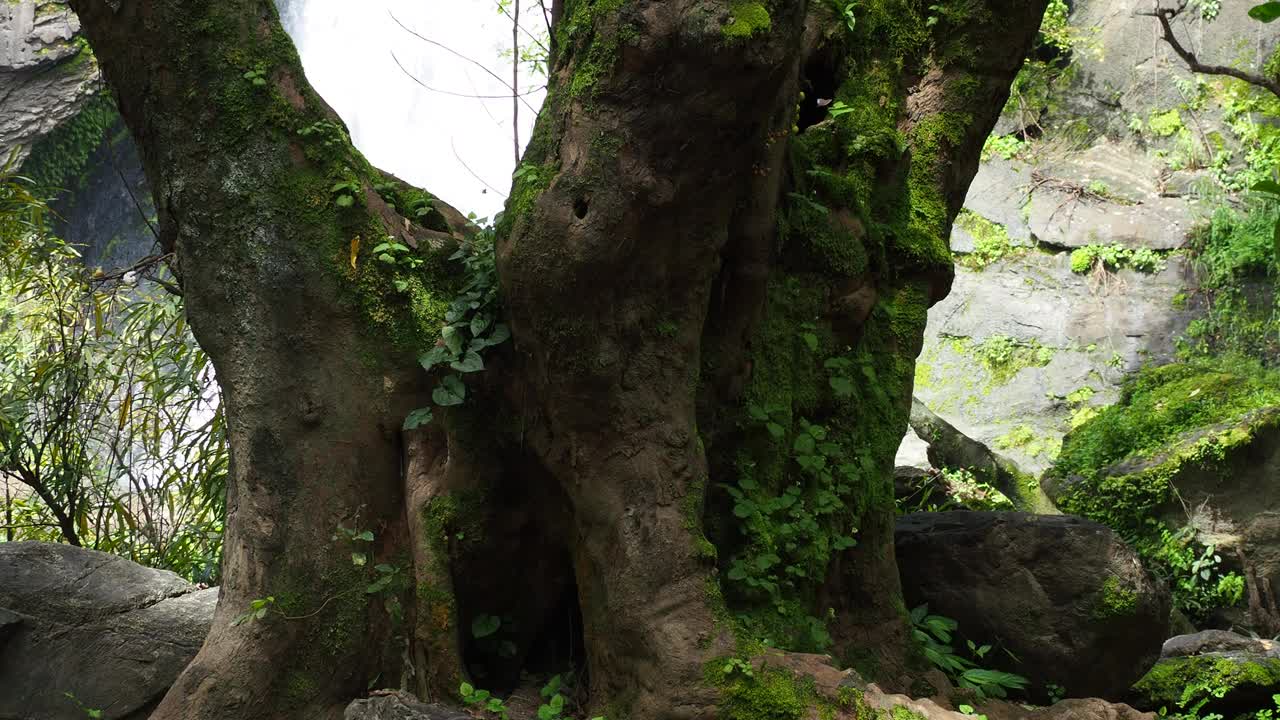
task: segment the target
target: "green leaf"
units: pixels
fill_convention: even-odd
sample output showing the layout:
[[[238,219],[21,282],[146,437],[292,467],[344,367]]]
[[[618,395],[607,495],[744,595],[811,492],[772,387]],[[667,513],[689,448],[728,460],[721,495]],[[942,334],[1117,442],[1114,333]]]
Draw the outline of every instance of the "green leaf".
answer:
[[[375,538],[374,534],[369,530],[365,530],[353,536],[353,540],[359,540],[367,542],[373,542]]]
[[[562,683],[561,675],[557,674],[552,676],[545,686],[541,689],[540,694],[543,698],[549,698],[558,693],[561,687]]]
[[[829,378],[829,384],[837,397],[844,398],[851,396],[854,392],[855,388],[852,382],[847,377],[839,376]]]
[[[431,408],[419,408],[409,413],[405,419],[402,426],[402,430],[413,430],[429,423],[433,420],[433,414]]]
[[[1249,16],[1264,23],[1269,23],[1280,18],[1280,2],[1272,1],[1255,6],[1248,11]]]
[[[805,333],[800,336],[811,352],[816,352],[819,345],[818,337],[812,333]]]
[[[438,406],[446,407],[459,405],[464,402],[466,395],[466,388],[459,376],[455,375],[447,375],[433,391],[433,400]]]
[[[766,424],[766,428],[769,433],[775,440],[782,440],[786,433],[785,429],[778,423],[771,422]]]
[[[477,314],[471,321],[469,329],[473,337],[478,337],[487,329],[492,322],[492,317],[486,314]]]
[[[353,552],[351,555],[353,565],[357,567],[363,567],[367,562],[367,556],[363,553]]]
[[[334,201],[336,206],[342,208],[348,208],[354,205],[354,197],[350,195],[344,194],[338,196]]]
[[[508,326],[504,324],[500,323],[493,326],[493,328],[485,342],[487,346],[492,346],[500,344],[510,338],[511,334]]]
[[[811,435],[805,434],[799,434],[795,439],[793,445],[793,451],[800,455],[810,455],[814,453],[815,449],[815,440]]]
[[[469,373],[478,372],[484,369],[484,363],[480,355],[473,351],[468,351],[461,359],[451,363],[450,367],[455,370],[462,373]]]
[[[456,355],[462,352],[464,339],[457,327],[451,326],[446,326],[441,330],[442,337],[448,349]]]
[[[501,625],[501,620],[495,616],[482,614],[476,617],[472,622],[471,628],[473,637],[477,639],[481,639],[492,635],[497,632]]]
[[[1265,193],[1280,197],[1280,183],[1269,180],[1264,180],[1258,182],[1251,186],[1252,191]]]
[[[436,365],[452,359],[446,347],[438,345],[430,350],[420,355],[418,359],[424,370],[429,371]]]

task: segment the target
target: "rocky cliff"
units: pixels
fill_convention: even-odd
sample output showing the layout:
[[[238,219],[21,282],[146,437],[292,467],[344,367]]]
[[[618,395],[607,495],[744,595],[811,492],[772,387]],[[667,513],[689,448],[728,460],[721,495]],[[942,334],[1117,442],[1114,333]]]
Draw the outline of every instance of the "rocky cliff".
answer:
[[[930,311],[926,341],[917,369],[916,396],[951,424],[1038,475],[1053,462],[1065,433],[1117,399],[1123,379],[1141,366],[1172,361],[1181,341],[1205,311],[1198,261],[1187,249],[1189,235],[1207,222],[1214,208],[1236,204],[1236,194],[1276,151],[1263,118],[1240,84],[1191,74],[1159,38],[1156,19],[1134,14],[1149,2],[1084,0],[1075,4],[1058,54],[1026,70],[988,150],[952,239],[958,274],[950,296]],[[1183,15],[1175,25],[1180,37],[1207,61],[1260,67],[1277,47],[1278,32],[1247,17],[1248,1],[1226,0]],[[911,464],[911,445],[906,443],[900,464]]]

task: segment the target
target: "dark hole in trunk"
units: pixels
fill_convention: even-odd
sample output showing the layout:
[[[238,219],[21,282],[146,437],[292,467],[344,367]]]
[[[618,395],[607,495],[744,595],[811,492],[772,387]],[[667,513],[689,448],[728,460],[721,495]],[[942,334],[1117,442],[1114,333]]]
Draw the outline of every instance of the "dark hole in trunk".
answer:
[[[473,684],[502,697],[534,680],[575,669],[581,685],[587,662],[578,592],[566,535],[572,525],[568,502],[552,477],[526,457],[513,457],[504,465],[510,469],[494,482],[483,503],[484,537],[461,540],[453,546],[458,549],[452,563],[454,587],[458,603],[463,659]]]
[[[806,97],[801,101],[799,118],[796,124],[800,133],[827,118],[837,90],[835,61],[829,54],[820,52],[815,54],[807,63],[804,69],[800,85]]]

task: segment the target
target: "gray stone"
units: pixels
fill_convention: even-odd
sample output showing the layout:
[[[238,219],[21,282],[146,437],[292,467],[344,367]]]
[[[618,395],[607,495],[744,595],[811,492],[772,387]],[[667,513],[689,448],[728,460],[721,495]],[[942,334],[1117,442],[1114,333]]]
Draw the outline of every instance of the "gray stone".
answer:
[[[928,457],[929,445],[917,435],[909,426],[895,458],[895,467],[904,468],[911,468],[923,471],[929,470],[933,467]]]
[[[97,64],[75,38],[80,22],[67,7],[65,0],[10,0],[0,4],[0,162],[6,160],[14,148],[19,148],[19,158],[24,157],[31,144],[63,121],[75,115],[95,90],[100,78]]]
[[[913,514],[900,518],[895,529],[895,545],[905,597],[910,608],[927,602],[930,612],[957,620],[961,637],[995,646],[985,658],[992,666],[1028,677],[1034,694],[1044,697],[1047,684],[1063,685],[1071,697],[1121,698],[1159,657],[1161,641],[1168,636],[1171,601],[1168,590],[1145,571],[1133,551],[1108,528],[1080,518],[1009,513],[950,512]]]
[[[1054,512],[1052,504],[1037,488],[1033,490],[1027,486],[1025,473],[1012,461],[994,452],[985,445],[967,436],[933,412],[917,398],[913,398],[909,422],[910,429],[927,444],[927,457],[932,467],[970,470],[980,482],[984,482],[997,489],[1013,502],[1016,509],[1038,512]]]
[[[964,207],[992,222],[1004,227],[1011,240],[1018,244],[1031,244],[1032,234],[1022,209],[1028,198],[1032,187],[1031,166],[1024,162],[994,157],[981,165],[969,188]],[[972,248],[972,240],[968,240],[969,246],[957,245],[954,233],[951,248],[958,252],[969,252]]]
[[[1191,634],[1175,636],[1165,641],[1161,653],[1161,659],[1207,655],[1231,655],[1248,654],[1260,657],[1280,657],[1280,643],[1274,640],[1246,636],[1223,630],[1212,629]]]
[[[411,694],[401,691],[379,692],[368,698],[356,700],[347,707],[344,713],[344,720],[471,720],[472,716],[460,710],[432,704],[421,703]]]
[[[1134,13],[1151,8],[1151,0],[1077,0],[1071,19],[1073,26],[1092,30],[1096,50],[1077,53],[1078,74],[1065,95],[1061,111],[1042,120],[1048,126],[1084,119],[1092,133],[1102,133],[1115,138],[1130,136],[1129,118],[1149,119],[1150,114],[1184,106],[1187,101],[1177,84],[1195,80],[1182,61],[1158,38],[1156,19]],[[1250,19],[1246,12],[1257,3],[1250,0],[1225,0],[1216,19],[1204,22],[1194,11],[1186,11],[1174,24],[1179,37],[1205,62],[1230,66],[1241,58],[1260,59],[1268,57],[1280,41],[1273,27]],[[1218,112],[1200,112],[1197,130],[1207,134],[1222,128]],[[1174,138],[1157,138],[1145,133],[1140,139],[1151,147],[1167,149],[1177,144]]]
[[[976,271],[958,267],[951,294],[930,310],[924,346],[918,361],[915,395],[961,433],[1011,459],[1023,470],[1037,475],[1046,469],[1079,408],[1113,403],[1124,375],[1146,363],[1173,360],[1176,340],[1197,315],[1196,301],[1175,308],[1174,298],[1187,291],[1190,263],[1182,257],[1170,257],[1164,270],[1150,275],[1125,270],[1103,277],[1072,274],[1068,254],[1032,252]],[[1047,365],[1024,367],[1006,381],[996,380],[979,359],[977,346],[996,336],[1046,348]],[[1021,438],[1010,438],[1012,430],[1021,430]]]
[[[1074,248],[1092,244],[1171,250],[1182,246],[1201,211],[1196,201],[1188,198],[1163,196],[1159,185],[1160,169],[1155,163],[1133,148],[1103,141],[1081,153],[1045,163],[1034,170],[1037,179],[1032,184],[1027,224],[1037,240],[1058,247]]]
[[[217,599],[218,589],[199,590],[171,572],[146,568],[119,557],[66,545],[22,542],[0,544],[0,688],[0,718],[30,720],[83,720],[84,712],[65,695],[70,692],[86,708],[101,709],[106,720],[145,718],[200,647],[208,631]]]

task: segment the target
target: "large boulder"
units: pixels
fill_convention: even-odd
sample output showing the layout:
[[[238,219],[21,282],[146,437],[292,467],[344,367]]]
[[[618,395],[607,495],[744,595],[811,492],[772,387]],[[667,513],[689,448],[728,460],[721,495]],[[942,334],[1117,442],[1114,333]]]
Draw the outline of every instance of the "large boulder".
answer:
[[[1087,516],[1137,536],[1153,527],[1189,530],[1200,545],[1214,547],[1214,573],[1236,570],[1245,580],[1244,602],[1234,607],[1208,608],[1189,605],[1208,602],[1198,596],[1178,601],[1197,613],[1196,621],[1224,626],[1241,624],[1267,636],[1280,632],[1280,617],[1275,598],[1280,588],[1280,490],[1275,482],[1280,476],[1280,375],[1240,363],[1194,362],[1145,369],[1131,380],[1122,400],[1070,434],[1053,469],[1042,479],[1046,492],[1065,511]],[[1215,602],[1234,602],[1225,591],[1217,594]]]
[[[1033,512],[1055,512],[1052,504],[1040,489],[1036,480],[1020,469],[1016,463],[966,435],[950,423],[932,411],[918,398],[913,398],[909,424],[912,434],[927,445],[926,451],[928,459],[934,468],[961,469],[970,471],[976,480],[996,489],[1011,501],[1015,509]]]
[[[1170,713],[1187,711],[1205,702],[1198,710],[1199,717],[1214,713],[1230,718],[1246,713],[1277,709],[1273,696],[1280,692],[1280,644],[1273,640],[1248,637],[1221,630],[1208,630],[1193,634],[1174,637],[1165,642],[1159,662],[1134,687],[1133,703],[1148,709]]]
[[[0,689],[0,718],[7,720],[83,720],[87,709],[101,710],[105,720],[145,718],[199,649],[209,629],[218,593],[216,588],[200,590],[170,572],[146,568],[116,556],[60,544],[21,542],[0,544]]]
[[[1145,571],[1133,552],[1108,528],[1081,518],[1010,513],[953,512],[913,514],[899,518],[894,538],[905,598],[911,607],[927,603],[931,613],[957,620],[961,636],[980,644],[990,643],[997,648],[984,659],[995,668],[1021,674],[1030,680],[1033,694],[1044,698],[1050,685],[1061,686],[1072,697],[1120,698],[1157,660],[1162,642],[1169,634],[1171,601],[1168,590]]]

